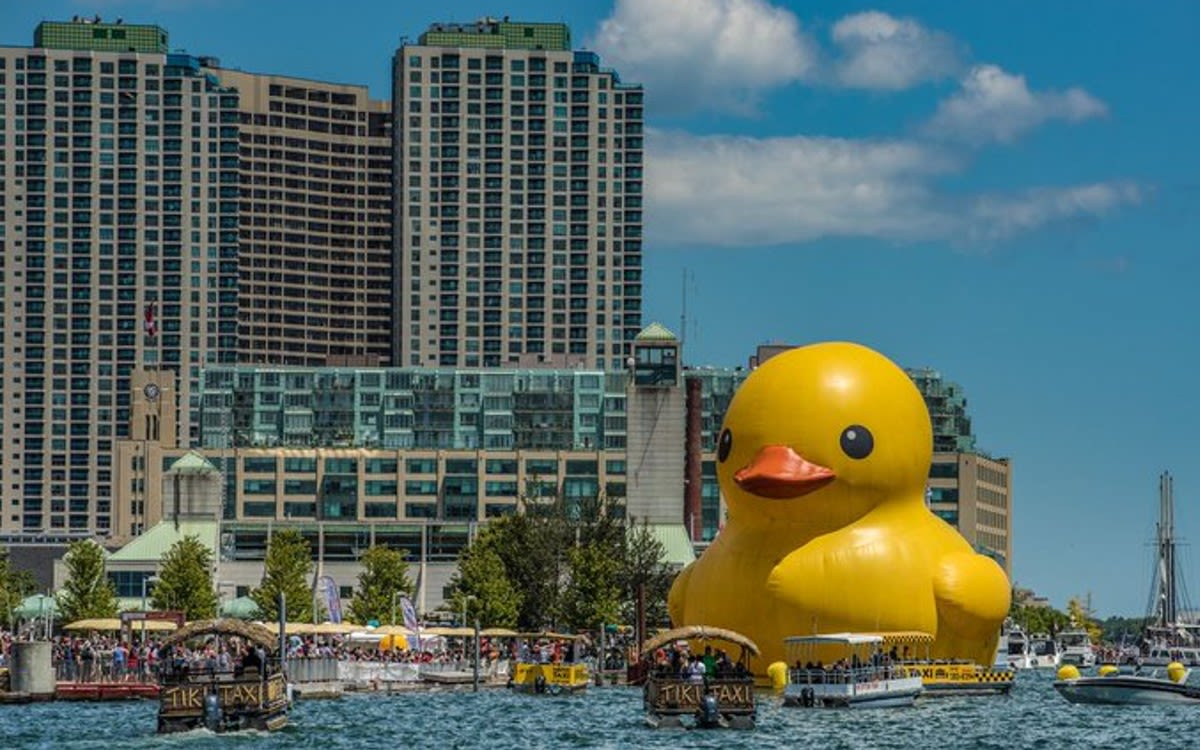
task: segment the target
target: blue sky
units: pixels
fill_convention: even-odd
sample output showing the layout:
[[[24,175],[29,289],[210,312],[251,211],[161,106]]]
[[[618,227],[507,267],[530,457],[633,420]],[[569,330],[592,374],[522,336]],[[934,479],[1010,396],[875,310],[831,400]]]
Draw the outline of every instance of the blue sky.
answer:
[[[228,67],[369,85],[375,98],[389,97],[389,58],[404,35],[414,39],[433,21],[470,21],[486,14],[570,24],[575,46],[595,50],[626,79],[648,87],[646,317],[680,330],[682,291],[687,287],[686,359],[693,364],[740,365],[759,343],[847,339],[873,346],[905,366],[931,366],[965,387],[981,448],[1014,461],[1014,578],[1064,607],[1069,596],[1089,596],[1098,614],[1142,614],[1149,594],[1158,473],[1170,469],[1176,477],[1177,527],[1184,539],[1200,540],[1200,462],[1196,461],[1200,351],[1193,308],[1200,272],[1196,254],[1200,187],[1200,55],[1192,38],[1200,23],[1200,5],[1185,0],[1136,6],[1120,0],[1047,3],[894,2],[877,4],[751,0],[648,0],[523,2],[507,8],[474,2],[409,3],[246,0],[0,0],[0,44],[31,44],[34,24],[84,13],[166,26],[174,48],[216,56]],[[1200,606],[1198,557],[1184,546],[1180,558]]]

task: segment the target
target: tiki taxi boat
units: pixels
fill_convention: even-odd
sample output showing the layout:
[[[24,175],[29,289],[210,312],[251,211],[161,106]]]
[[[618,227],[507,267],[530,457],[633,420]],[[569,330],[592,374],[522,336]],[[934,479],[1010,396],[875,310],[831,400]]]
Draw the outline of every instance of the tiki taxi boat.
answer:
[[[705,626],[686,626],[659,633],[641,646],[640,657],[643,667],[643,702],[648,725],[652,727],[723,728],[753,728],[756,720],[754,677],[750,667],[750,658],[759,654],[758,646],[749,638],[734,631]],[[737,649],[737,655],[731,658],[730,651]]]
[[[896,661],[884,649],[884,637],[878,634],[856,633],[835,633],[785,638],[785,653],[789,667],[787,684],[784,688],[784,704],[803,707],[847,707],[851,708],[911,706],[924,689],[920,672]]]
[[[577,658],[585,640],[584,636],[549,632],[519,634],[518,638],[522,639],[521,654],[514,665],[509,687],[515,692],[534,694],[556,695],[578,693],[586,690],[591,679],[587,664]]]
[[[193,622],[178,630],[165,641],[161,654],[158,733],[166,733],[205,728],[216,733],[250,729],[272,731],[287,725],[290,705],[285,677],[277,655],[277,642],[272,632],[262,626],[233,619],[220,619]],[[227,645],[237,645],[241,653],[233,670],[221,671],[199,667],[183,657],[183,648],[188,641],[203,642],[210,639],[222,641]]]
[[[1124,705],[1200,704],[1200,687],[1189,683],[1189,669],[1176,661],[1165,668],[1142,669],[1133,674],[1121,673],[1115,665],[1104,665],[1099,668],[1097,675],[1081,676],[1078,668],[1074,665],[1063,665],[1060,669],[1054,687],[1063,698],[1072,703]]]

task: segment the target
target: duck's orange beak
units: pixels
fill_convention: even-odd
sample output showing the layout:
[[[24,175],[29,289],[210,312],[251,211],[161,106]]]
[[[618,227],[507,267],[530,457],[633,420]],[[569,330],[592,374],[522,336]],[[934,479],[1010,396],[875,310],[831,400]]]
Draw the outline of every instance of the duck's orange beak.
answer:
[[[734,473],[734,480],[741,489],[759,496],[776,499],[787,499],[799,497],[819,489],[834,480],[837,476],[829,468],[809,462],[789,447],[781,445],[767,445],[759,451],[750,464]]]

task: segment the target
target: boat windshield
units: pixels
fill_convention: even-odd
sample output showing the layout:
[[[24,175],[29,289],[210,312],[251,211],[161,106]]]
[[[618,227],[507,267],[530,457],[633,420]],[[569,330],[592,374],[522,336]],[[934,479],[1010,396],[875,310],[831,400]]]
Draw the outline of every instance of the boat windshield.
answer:
[[[1068,632],[1062,634],[1061,639],[1063,647],[1085,647],[1090,645],[1090,639],[1086,633],[1074,633]]]
[[[1054,641],[1047,639],[1043,640],[1035,640],[1032,644],[1032,649],[1033,653],[1040,656],[1047,655],[1053,655],[1056,651]]]
[[[1024,655],[1027,651],[1027,643],[1023,640],[1010,640],[1008,644],[1008,653],[1011,655]]]

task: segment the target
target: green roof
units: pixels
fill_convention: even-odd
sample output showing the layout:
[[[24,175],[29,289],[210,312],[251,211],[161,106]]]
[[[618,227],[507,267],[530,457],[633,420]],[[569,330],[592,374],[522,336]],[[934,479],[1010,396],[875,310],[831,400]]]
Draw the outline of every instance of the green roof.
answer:
[[[571,43],[569,27],[561,23],[535,23],[500,21],[490,18],[485,18],[473,23],[435,23],[419,37],[419,43],[424,46],[463,47],[476,47],[508,49],[536,49],[568,51]]]
[[[634,337],[636,341],[678,341],[678,338],[668,329],[660,323],[652,322]]]
[[[181,457],[172,464],[167,473],[192,474],[205,474],[220,473],[216,467],[200,454],[193,450]]]
[[[161,522],[134,539],[108,558],[108,562],[152,562],[156,564],[167,551],[178,541],[188,536],[197,536],[202,544],[215,556],[217,547],[218,521],[181,520],[178,524],[170,521]]]
[[[693,544],[684,525],[680,524],[647,524],[652,535],[664,546],[664,561],[669,565],[682,567],[694,561],[696,557]]]
[[[138,25],[119,23],[107,23],[77,20],[69,22],[43,21],[34,30],[34,47],[76,50],[164,53],[168,51],[167,33],[163,28],[153,25]]]

